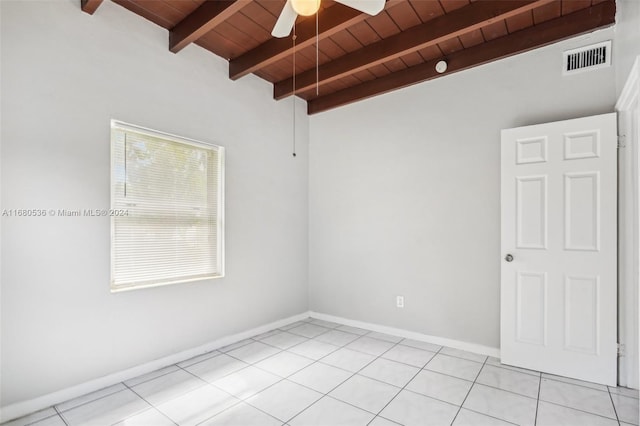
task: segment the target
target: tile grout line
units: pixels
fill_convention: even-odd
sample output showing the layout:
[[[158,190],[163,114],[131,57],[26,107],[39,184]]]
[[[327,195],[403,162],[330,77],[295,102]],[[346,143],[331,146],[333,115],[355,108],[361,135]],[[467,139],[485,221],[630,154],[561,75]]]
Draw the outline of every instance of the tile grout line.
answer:
[[[160,410],[153,404],[147,400],[130,387],[123,382],[122,382],[124,386],[145,402],[153,409],[157,411],[163,416],[165,417],[175,425],[177,425],[177,423],[175,422]],[[136,413],[130,416],[129,416],[124,419],[120,420],[113,424],[117,424],[117,423],[125,420],[134,416],[135,415],[139,414],[140,413]]]
[[[129,386],[124,382],[119,382],[96,391],[94,392],[98,392],[113,386],[114,387],[120,384],[124,385],[124,389],[116,390],[105,395],[95,398],[74,406],[68,409],[63,411],[59,410],[57,406],[81,397],[86,396],[92,393],[86,394],[70,400],[61,402],[60,404],[55,404],[50,407],[57,413],[52,415],[38,421],[44,420],[53,416],[58,415],[66,426],[68,423],[63,414],[63,413],[97,401],[110,396],[127,389],[131,391],[142,400],[148,404],[152,407],[157,410],[156,406],[152,404],[141,396],[131,388],[142,384],[181,370],[198,379],[208,385],[214,386],[214,388],[219,389],[218,387],[196,375],[185,369],[185,367],[189,367],[220,355],[226,355],[248,365],[236,371],[223,376],[221,378],[229,375],[246,368],[255,364],[250,363],[246,363],[246,362],[237,358],[232,355],[228,355],[228,352],[244,347],[252,343],[257,342],[273,347],[280,351],[264,359],[274,356],[285,351],[285,350],[276,347],[260,341],[254,338],[255,336],[244,339],[240,341],[241,342],[247,342],[242,345],[224,352],[220,350],[235,344],[239,342],[235,342],[220,348],[214,349],[208,352],[205,352],[199,355],[192,357],[191,359],[207,354],[212,354],[211,356],[197,362],[184,367],[177,365],[183,363],[190,360],[189,359],[182,361],[178,363],[171,364],[156,370],[152,371],[146,374],[151,374],[159,370],[172,367],[176,367],[176,370],[167,372],[159,375],[155,377],[149,378],[140,382],[133,386]],[[326,328],[326,331],[316,336],[317,337],[337,328],[330,328],[316,324],[314,324],[309,320],[307,321],[301,321],[307,324],[312,324],[319,327]],[[283,332],[288,332],[287,330],[283,330],[280,328],[277,328],[261,334],[260,335],[268,333],[277,330]],[[289,333],[300,337],[304,337],[308,340],[299,344],[301,344],[313,339],[305,336],[301,336],[294,333]],[[358,336],[355,340],[364,335],[357,335]],[[125,420],[133,416],[129,416],[122,420]],[[370,331],[367,331],[366,335],[370,333]],[[237,399],[241,401],[245,401],[239,398]],[[305,324],[299,324],[299,327]],[[256,361],[256,363],[262,361],[263,360]],[[336,350],[340,349],[339,346]],[[283,381],[281,380],[275,383]],[[354,333],[349,333],[355,335]],[[164,415],[159,409],[159,411]],[[269,336],[265,336],[265,338]],[[336,351],[332,351],[332,353]],[[132,378],[132,380],[136,378]],[[223,391],[229,393],[221,389]],[[236,396],[230,395],[234,397]],[[136,413],[135,415],[140,413]]]
[[[417,375],[422,371],[423,371],[425,366],[429,364],[442,350],[444,346],[441,346],[439,350],[417,371],[405,385],[401,387],[397,393],[383,406],[369,423],[370,424],[375,418],[379,416],[386,419],[386,418],[380,415],[384,409],[392,403],[397,397],[406,387],[410,382],[414,380]],[[402,340],[398,343],[378,357],[379,358],[394,347],[398,346]]]
[[[500,421],[501,422],[516,426],[522,426],[518,424],[498,417],[497,416],[488,414],[466,407],[464,409],[471,412]]]
[[[339,347],[334,351],[318,359],[313,363],[304,368],[306,368],[314,364],[318,363],[342,370],[352,374],[325,393],[319,392],[322,396],[304,409],[296,414],[285,423],[288,423],[321,400],[325,397],[331,398],[347,404],[359,409],[361,408],[347,402],[340,400],[329,395],[334,390],[356,375],[360,371],[376,360],[377,357],[372,360],[355,372],[353,372],[331,365],[323,363],[321,360],[336,352],[341,349],[342,349],[370,333],[370,331],[362,335],[357,335],[357,338]],[[318,391],[301,384],[293,382],[311,390]],[[363,354],[365,352],[356,351]],[[348,334],[354,334],[353,332]],[[341,331],[347,333],[349,332]],[[332,329],[336,330],[337,328]]]
[[[363,329],[364,334],[355,333],[350,331],[340,330],[340,324],[328,322],[321,324],[314,323],[312,318],[310,317],[305,320],[295,321],[300,323],[296,326],[288,329],[277,328],[243,340],[244,344],[224,352],[220,350],[240,342],[232,343],[224,347],[211,350],[190,358],[192,359],[209,354],[211,355],[194,363],[183,366],[177,365],[188,362],[188,359],[162,368],[168,368],[175,367],[176,369],[142,381],[133,386],[137,386],[167,375],[181,370],[198,379],[205,384],[221,390],[225,393],[238,400],[237,403],[214,415],[202,421],[202,423],[236,406],[242,402],[262,412],[279,421],[281,420],[247,402],[247,399],[252,398],[273,386],[286,380],[316,392],[318,391],[301,384],[289,380],[290,377],[311,366],[318,363],[342,370],[351,374],[347,378],[325,393],[319,392],[320,398],[293,416],[290,421],[308,409],[326,396],[369,413],[374,414],[372,421],[377,417],[383,417],[379,414],[404,390],[415,394],[420,395],[449,404],[454,405],[449,402],[430,397],[426,395],[406,389],[409,383],[423,370],[430,371],[447,376],[462,379],[439,371],[431,370],[427,368],[428,364],[439,354],[472,362],[480,362],[468,358],[441,352],[446,346],[441,345],[437,352],[436,352],[402,343],[411,339],[398,337],[400,341],[392,341],[372,336],[375,331]],[[239,398],[196,375],[190,372],[187,368],[214,358],[221,355],[225,355],[245,364],[242,368],[220,377],[222,378],[252,366],[260,370],[273,375],[279,379],[271,385],[245,398]],[[374,381],[399,388],[399,390],[389,402],[377,413],[373,413],[369,411],[330,395],[329,394],[349,380],[357,375],[362,376]],[[342,349],[348,349],[355,352],[372,356],[373,354],[360,350],[347,347],[363,337],[367,337],[381,342],[392,343],[392,346],[385,350],[355,372],[342,368],[322,361],[332,354]],[[372,377],[365,376],[360,373],[371,364],[381,359],[419,369],[404,386],[400,387],[394,385]],[[268,359],[284,353],[284,352],[302,357],[312,362],[308,365],[299,369],[284,377],[273,373],[257,365],[259,363]],[[424,351],[434,354],[422,367],[383,357],[385,354],[398,346]],[[257,361],[249,363],[228,353],[256,342],[277,349],[277,352]],[[317,359],[312,358],[289,351],[295,347],[310,341],[336,346],[335,349],[323,356]],[[257,339],[259,335],[263,339],[280,334],[285,333],[307,339],[302,342],[297,343],[285,349]],[[85,402],[64,410],[66,412],[110,396],[127,389],[131,391],[137,396],[147,403],[150,407],[159,412],[166,417],[158,408],[142,397],[130,386],[123,382],[120,382],[111,386],[123,385],[124,389],[116,390],[94,399]],[[542,378],[567,385],[579,386],[583,388],[604,392],[604,390],[595,388],[577,383],[573,383],[561,380],[562,377],[544,377],[542,373],[538,372],[539,380],[539,384],[535,418],[536,424],[540,401],[540,397]],[[340,345],[316,339],[332,331],[336,331],[352,335],[356,338],[344,344]],[[455,421],[474,386],[478,383],[477,380],[481,372],[486,365],[522,374],[530,374],[491,363],[488,363],[489,357],[485,357],[484,361],[469,390],[453,419]],[[298,334],[289,330],[309,324],[326,330],[312,337]],[[617,421],[620,422],[615,404],[613,401],[612,393],[632,399],[639,399],[632,396],[621,395],[613,391],[607,386],[606,391],[612,404]],[[73,400],[74,399],[51,406],[56,413],[46,418],[51,418],[57,414],[65,425],[69,424],[64,417],[63,412],[59,410],[57,406]],[[551,402],[545,401],[558,406],[582,412],[604,418],[611,419],[611,418],[597,414]],[[533,399],[534,398],[504,389],[488,385],[483,385],[492,388]],[[139,412],[122,419],[125,420],[139,414]],[[338,324],[337,326],[331,327],[324,324]],[[159,370],[155,370],[146,374],[151,374]],[[378,333],[383,335],[386,333]],[[194,389],[184,393],[193,391]]]
[[[55,405],[53,408],[62,421],[66,426],[69,426],[69,424],[65,418],[64,418],[62,414]],[[37,423],[35,422],[34,422],[30,424]],[[44,420],[46,419],[41,419]],[[51,417],[53,417],[52,415]],[[48,418],[50,418],[49,416]]]
[[[558,403],[545,400],[539,400],[542,402],[571,410],[576,411],[587,414],[591,416],[599,417],[604,419],[613,420],[615,421],[616,419],[600,414],[598,414],[580,409],[564,405]]]
[[[366,368],[371,364],[381,357],[381,355],[387,352],[399,344],[396,342],[393,346],[386,350],[380,355],[376,357],[372,360],[359,369],[346,379],[330,390],[329,392],[333,391],[349,380],[357,375],[377,382],[397,388],[399,387],[379,380],[358,374],[359,373]],[[377,414],[361,407],[359,407],[349,402],[343,400],[331,395],[326,394],[326,396],[335,400],[349,405],[353,407],[366,412],[374,415],[374,419],[377,415]],[[387,343],[392,343],[391,341]],[[372,354],[367,354],[372,356]]]
[[[487,357],[482,365],[482,366],[476,375],[476,376],[465,397],[459,407],[458,410],[455,415],[451,422],[451,426],[454,423],[462,408],[467,399],[476,383],[478,378],[485,366],[488,359],[488,357]]]
[[[274,417],[274,416],[251,404],[248,400],[249,399],[270,388],[286,380],[286,381],[306,388],[318,393],[322,395],[320,398],[301,410],[288,420],[284,422],[286,424],[298,415],[313,405],[318,401],[324,396],[328,396],[327,394],[323,394],[314,389],[305,386],[295,382],[288,380],[288,378],[300,371],[304,369],[309,367],[314,364],[319,363],[320,359],[324,358],[328,356],[352,342],[349,342],[342,346],[333,345],[331,346],[336,346],[336,349],[316,360],[293,352],[289,352],[289,349],[300,345],[316,339],[316,338],[333,330],[336,328],[330,328],[311,323],[312,322],[306,322],[307,324],[311,324],[315,325],[319,327],[327,328],[327,331],[319,334],[311,338],[293,333],[284,330],[280,330],[283,332],[287,332],[293,335],[306,338],[307,340],[293,345],[286,349],[277,348],[281,351],[277,353],[258,361],[252,364],[248,364],[248,366],[253,366],[258,369],[267,373],[278,376],[280,380],[252,395],[244,399],[241,399],[241,401],[252,407],[257,409],[262,412],[274,418],[279,421],[283,421]],[[313,362],[291,374],[283,378],[283,377],[273,373],[258,366],[256,364],[270,358],[282,353],[284,352],[303,357]],[[209,418],[208,420],[227,410],[227,408],[221,412]],[[318,342],[323,343],[330,344],[319,340]],[[267,343],[263,343],[266,345],[272,346]],[[360,336],[353,340],[357,340]],[[238,360],[241,361],[246,363],[246,361]],[[304,325],[303,323],[298,326]],[[213,386],[218,387],[212,384]],[[228,355],[232,357],[234,356]],[[234,397],[236,396],[230,395]]]
[[[546,376],[543,375],[549,373],[542,373],[541,371],[541,380],[552,380],[552,381],[568,385],[578,386],[584,388],[590,389],[596,391],[607,393],[609,392],[608,387],[609,386],[603,385],[606,389],[605,390],[601,389],[599,389],[589,386],[577,383],[569,382],[555,378],[553,378],[557,376],[552,377]],[[566,377],[568,378],[566,379],[570,379],[579,381],[579,379],[574,379]],[[594,384],[599,385],[598,383],[592,383]],[[591,383],[593,382],[585,382],[587,383]]]
[[[221,391],[238,400],[238,402],[211,416],[198,423],[198,425],[210,420],[235,407],[243,403],[273,418],[279,422],[283,422],[282,421],[264,410],[251,404],[248,400],[249,399],[284,381],[290,376],[307,367],[313,364],[312,363],[300,369],[286,377],[282,377],[259,366],[257,364],[268,359],[276,356],[285,352],[292,353],[287,351],[288,349],[308,342],[314,339],[284,330],[280,328],[275,329],[261,334],[261,335],[270,333],[277,330],[281,333],[287,333],[299,337],[305,338],[306,340],[293,345],[285,349],[261,341],[254,336],[247,339],[278,349],[278,352],[256,361],[252,363],[249,363],[232,355],[227,353],[246,346],[252,342],[246,344],[233,349],[223,354],[248,365],[238,370],[231,372],[215,380],[218,380],[231,375],[248,368],[249,367],[253,367],[264,372],[275,376],[280,379],[256,393],[243,398],[234,395],[210,382],[205,382],[216,389],[221,390]],[[300,320],[306,324],[300,324],[294,328],[308,324],[313,324],[309,321]],[[265,339],[273,335],[279,334],[279,332],[262,337]],[[190,371],[184,370],[202,380],[204,380]],[[330,328],[325,331],[317,336],[330,332]],[[287,424],[286,420],[283,424]],[[293,353],[295,355],[302,356],[297,354]]]
[[[167,372],[158,376],[147,379],[133,386],[136,386],[181,370],[203,382],[203,386],[208,385],[220,390],[237,399],[239,402],[228,408],[231,408],[240,402],[244,402],[261,411],[259,408],[254,406],[247,402],[247,399],[251,398],[261,392],[287,379],[294,374],[316,363],[318,363],[342,370],[352,374],[350,376],[323,395],[347,404],[359,409],[363,409],[354,405],[331,396],[328,394],[348,380],[355,376],[369,365],[379,359],[383,359],[398,363],[415,368],[418,368],[416,366],[385,358],[382,356],[392,349],[398,346],[408,347],[414,349],[420,350],[434,354],[428,362],[424,364],[426,365],[444,348],[441,345],[437,352],[434,352],[406,345],[402,345],[403,340],[404,341],[408,339],[402,337],[399,341],[395,342],[374,337],[368,336],[372,332],[368,331],[364,334],[357,334],[346,331],[340,330],[336,327],[331,328],[308,322],[304,323],[309,324],[328,329],[327,330],[313,337],[305,336],[290,332],[287,330],[275,329],[261,334],[266,334],[276,330],[297,336],[305,338],[306,340],[291,346],[286,349],[280,348],[259,340],[254,336],[243,340],[244,344],[224,352],[223,353],[220,349],[233,345],[233,343],[224,347],[223,347],[197,356],[201,356],[210,352],[211,356],[192,364],[183,367],[179,365],[189,360],[167,366],[163,368],[175,367],[176,370]],[[243,399],[231,394],[223,389],[193,373],[186,369],[187,368],[221,355],[227,355],[227,356],[247,365],[237,370],[229,373],[220,377],[220,379],[245,369],[250,366],[251,366],[271,374],[274,374],[256,365],[258,363],[282,353],[285,352],[303,357],[313,362],[297,371],[284,378],[283,377],[276,375],[281,379],[266,388],[261,390],[255,394],[249,396]],[[359,350],[346,347],[349,345],[363,337],[368,337],[375,340],[388,343],[392,343],[393,345],[355,372],[350,371],[339,367],[328,364],[322,362],[322,360],[340,349],[345,348],[360,353],[372,356],[372,354]],[[275,353],[263,359],[250,363],[236,357],[228,352],[233,351],[249,345],[256,342],[261,343],[279,350]],[[312,340],[331,345],[336,347],[336,349],[320,358],[316,360],[293,352],[289,352],[289,349],[308,342]],[[328,333],[333,330],[339,331],[343,333],[352,334],[356,338],[340,346],[336,345],[316,339],[321,336]],[[121,382],[126,389],[129,389],[152,407],[157,410],[157,407],[139,395],[128,385],[123,382]],[[88,401],[75,407],[71,408],[72,409],[117,393],[120,391],[115,391],[94,400]],[[389,383],[373,378],[363,376],[383,384],[390,385]],[[476,362],[465,358],[461,358],[454,355],[442,354],[449,356],[469,361]],[[313,389],[289,380],[287,381],[297,384],[314,391],[317,392],[317,390]],[[296,416],[307,409],[313,404],[300,411]],[[264,335],[263,339],[269,337]],[[297,327],[305,325],[306,324],[301,324]],[[272,417],[271,414],[264,412]],[[420,370],[424,369],[424,365]],[[215,417],[219,413],[211,417]],[[404,387],[400,389],[401,391]],[[418,394],[420,393],[412,392]],[[227,410],[226,408],[223,412]],[[159,409],[159,411],[164,415]],[[293,419],[292,417],[289,421]]]
[[[189,374],[205,382],[205,385],[198,388],[199,389],[207,385],[228,395],[232,398],[238,401],[223,410],[197,423],[196,426],[201,424],[221,414],[226,411],[235,407],[243,403],[247,403],[245,400],[252,397],[272,386],[282,381],[283,379],[276,382],[264,389],[263,389],[255,394],[249,396],[244,399],[234,395],[224,389],[217,386],[213,383],[209,382],[189,371],[181,367],[179,367]],[[230,375],[236,373],[245,369],[253,365],[247,363],[247,366],[223,376],[215,380],[221,379]],[[280,420],[258,408],[251,406],[257,409],[279,421]],[[181,397],[192,391],[189,391],[175,398]],[[153,405],[154,408],[161,412],[158,408]],[[193,389],[194,392],[197,389]]]
[[[201,354],[193,357],[191,359],[207,354],[211,354],[211,356],[189,365],[183,366],[177,365],[189,361],[190,359],[185,360],[178,363],[171,364],[161,368],[160,370],[166,368],[175,367],[178,369],[173,371],[169,371],[154,377],[149,378],[139,382],[132,386],[127,385],[124,381],[117,383],[111,386],[116,386],[121,383],[125,388],[133,391],[132,387],[137,386],[155,379],[162,377],[180,370],[184,371],[199,379],[203,380],[205,383],[210,384],[210,383],[202,379],[198,376],[185,369],[187,368],[200,363],[221,355],[226,355],[239,361],[246,363],[247,365],[241,369],[220,377],[221,378],[246,368],[248,366],[253,366],[257,363],[286,351],[294,347],[307,342],[327,333],[334,330],[339,331],[343,333],[351,334],[357,337],[353,340],[337,348],[336,351],[347,346],[354,341],[366,336],[373,339],[394,344],[389,350],[398,345],[410,347],[414,349],[423,350],[425,349],[416,348],[411,346],[400,344],[407,338],[403,338],[397,342],[391,342],[387,340],[367,336],[373,332],[371,330],[361,329],[367,332],[363,334],[358,334],[347,331],[341,330],[338,328],[342,325],[338,325],[337,327],[330,327],[318,324],[313,323],[312,320],[300,320],[304,323],[291,328],[285,330],[281,328],[276,328],[260,334],[256,336],[249,337],[238,342],[235,342],[230,344]],[[280,351],[254,363],[249,363],[228,353],[235,350],[240,349],[251,344],[256,342],[261,343],[268,346],[275,348]],[[286,333],[290,334],[307,339],[303,342],[296,344],[285,349],[275,346],[257,339],[256,337],[259,336],[274,332],[275,331],[279,331],[282,333]],[[290,331],[291,329],[306,325],[308,324],[327,329],[327,330],[313,337],[310,337],[294,333]],[[121,390],[115,390],[112,392],[94,399],[85,402],[77,405],[68,409],[63,411],[68,411],[79,407],[99,400],[112,395],[123,390],[122,388]],[[289,352],[294,354],[314,361],[312,364],[316,362],[321,362],[321,360],[335,351],[330,353],[317,360],[302,355]],[[58,410],[56,406],[60,404],[55,405],[51,406],[62,419],[66,423],[61,411]],[[245,342],[241,345],[233,348],[226,351],[221,350],[241,342]],[[347,348],[351,350],[369,355],[372,355],[355,349]],[[399,361],[391,360],[392,361],[402,363],[402,364],[411,366],[410,364],[406,364]],[[376,358],[381,358],[383,354],[389,351],[388,350],[383,353]],[[261,338],[264,339],[270,337],[270,335],[267,335]],[[150,374],[159,370],[155,370],[146,374]],[[442,348],[442,345],[437,353],[435,354],[439,353]],[[95,392],[109,388],[107,387]],[[458,358],[454,355],[446,355],[451,356]],[[326,342],[318,341],[324,343],[331,344]],[[341,367],[332,366],[336,368],[340,368]],[[62,404],[69,401],[63,401]],[[134,377],[128,381],[135,379]],[[347,370],[341,369],[344,371],[349,371]],[[426,352],[432,352],[431,350]],[[263,369],[261,370],[269,372]],[[459,358],[462,359],[467,359],[465,358]],[[372,362],[376,360],[374,359]],[[77,397],[79,398],[83,396]],[[149,402],[145,400],[147,403]],[[152,404],[149,405],[153,406]]]
[[[219,380],[246,369],[249,367],[254,367],[260,370],[275,376],[281,379],[255,393],[244,398],[239,397],[218,386],[211,382],[209,382],[184,368],[179,366],[177,367],[182,369],[189,374],[203,381],[208,385],[224,393],[237,400],[238,401],[221,411],[203,420],[195,425],[197,426],[243,403],[244,403],[258,410],[280,422],[281,420],[266,412],[259,408],[254,406],[247,402],[247,400],[285,380],[286,379],[273,373],[267,371],[255,365],[256,364],[286,351],[279,348],[280,351],[263,359],[257,361],[253,363],[247,363],[247,362],[228,354],[228,356],[240,362],[247,364],[246,366],[215,379]],[[256,342],[260,341],[250,338]],[[239,349],[241,347],[232,349]]]
[[[610,391],[608,386],[607,385],[608,395],[609,393],[609,398],[611,402],[614,412],[615,415],[619,425],[620,425],[621,422],[617,412],[617,409],[613,400],[613,398]]]
[[[57,404],[51,406],[64,420],[63,413],[69,411],[110,396],[127,389],[115,390],[111,392],[97,398],[89,400],[64,410],[59,410],[58,406],[66,403],[83,397],[109,388],[114,387],[120,384],[126,386],[123,382],[119,382],[115,384],[81,396],[72,399],[61,403]]]
[[[341,382],[332,388],[316,401],[287,421],[286,423],[288,423],[317,403],[325,397],[331,398],[335,400],[346,404],[358,409],[374,415],[372,420],[376,418],[376,414],[350,403],[334,397],[329,394],[355,376],[361,371],[374,362],[390,350],[398,345],[400,343],[386,342],[389,343],[393,343],[393,345],[359,369],[353,372],[340,368],[343,371],[351,373],[351,375]],[[370,333],[370,330],[369,332],[359,336],[358,338],[344,345],[337,350],[342,349]],[[315,361],[325,365],[329,364],[322,363],[321,360],[332,354],[327,354],[327,355]],[[329,365],[330,367],[339,368],[335,366]],[[366,353],[367,355],[374,356],[374,355]],[[364,352],[357,351],[357,352],[364,353]],[[374,340],[380,340],[379,338]]]
[[[640,399],[639,396],[633,396],[626,394],[618,392],[612,390],[610,386],[607,386],[608,389],[612,395],[616,395],[637,400]],[[613,387],[614,390],[618,388],[621,389],[626,389],[634,391],[637,393],[639,391],[634,389],[623,387]]]
[[[537,419],[540,401],[540,396],[542,380],[542,374],[540,374],[538,386],[538,392],[536,400],[536,410],[534,420],[534,426],[537,425]]]
[[[227,411],[237,407],[243,403],[251,407],[280,422],[282,421],[269,413],[261,409],[250,404],[244,400],[236,397],[221,389],[221,390],[229,395],[234,398],[238,399],[238,402],[207,418],[197,423],[196,426],[202,425],[204,423],[211,420]],[[220,389],[213,385],[216,389]],[[256,395],[252,395],[250,398]]]

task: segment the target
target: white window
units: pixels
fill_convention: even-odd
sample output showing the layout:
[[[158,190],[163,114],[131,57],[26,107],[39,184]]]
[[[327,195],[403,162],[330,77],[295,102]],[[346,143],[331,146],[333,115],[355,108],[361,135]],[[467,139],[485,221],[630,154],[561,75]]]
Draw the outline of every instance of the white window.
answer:
[[[224,226],[223,222],[224,202],[224,148],[118,122],[111,121],[111,153],[112,161],[111,184],[111,291],[117,291],[215,278],[224,276]]]

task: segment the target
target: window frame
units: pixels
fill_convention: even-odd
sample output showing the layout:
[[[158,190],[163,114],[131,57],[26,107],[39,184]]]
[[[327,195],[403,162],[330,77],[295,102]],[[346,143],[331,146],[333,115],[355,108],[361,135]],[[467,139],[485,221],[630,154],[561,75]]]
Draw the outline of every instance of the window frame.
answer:
[[[225,148],[219,145],[205,142],[128,123],[123,121],[112,119],[110,123],[110,213],[110,291],[114,293],[156,287],[223,278],[225,275]],[[192,146],[198,148],[216,151],[217,155],[217,163],[216,172],[217,176],[216,229],[217,272],[211,275],[190,278],[186,276],[178,277],[174,279],[161,282],[115,284],[116,265],[115,222],[119,217],[112,213],[122,208],[116,205],[116,169],[118,165],[115,154],[117,142],[114,133],[115,128],[124,132],[131,132],[155,138],[165,139],[169,142]]]

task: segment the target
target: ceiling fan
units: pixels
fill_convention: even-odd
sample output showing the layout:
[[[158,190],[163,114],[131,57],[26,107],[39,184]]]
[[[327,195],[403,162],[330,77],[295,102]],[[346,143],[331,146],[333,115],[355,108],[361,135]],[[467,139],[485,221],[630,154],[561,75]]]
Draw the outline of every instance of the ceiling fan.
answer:
[[[296,19],[298,15],[306,16],[310,16],[316,13],[319,9],[321,0],[287,0],[285,5],[271,33],[275,37],[282,38],[288,36],[293,28]],[[336,2],[373,16],[377,14],[384,9],[385,4],[385,0],[335,0]]]

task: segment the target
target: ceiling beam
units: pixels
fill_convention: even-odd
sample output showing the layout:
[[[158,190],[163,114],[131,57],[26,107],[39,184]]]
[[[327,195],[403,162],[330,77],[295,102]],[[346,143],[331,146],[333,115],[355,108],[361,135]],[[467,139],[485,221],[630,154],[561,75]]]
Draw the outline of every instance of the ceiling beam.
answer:
[[[174,53],[178,52],[210,31],[232,15],[244,7],[250,0],[207,0],[170,30],[169,39],[169,50]]]
[[[523,13],[551,2],[553,0],[514,0],[510,1],[491,0],[480,2],[475,2],[467,6],[408,29],[398,34],[367,46],[329,62],[319,66],[317,75],[315,67],[295,76],[296,92],[302,92],[317,85],[322,85],[368,68],[459,36],[468,33],[495,22]],[[293,78],[289,78],[274,84],[274,99],[281,99],[293,94]]]
[[[104,0],[81,0],[81,10],[91,15],[96,11],[103,1]]]
[[[292,55],[293,47],[291,37],[273,38],[229,62],[229,78],[235,80]],[[322,40],[352,25],[365,20],[370,16],[354,9],[340,4],[336,4],[320,12],[318,23],[318,39]],[[307,19],[296,25],[296,51],[315,44],[316,39],[316,19]],[[390,6],[388,1],[386,6]]]
[[[459,51],[447,56],[448,70],[443,74],[438,74],[434,69],[437,59],[393,73],[381,78],[354,86],[308,101],[308,114],[314,114],[377,95],[480,65],[540,47],[601,28],[615,24],[615,0],[607,1],[576,12],[514,33],[465,50]]]

